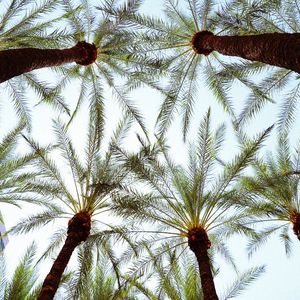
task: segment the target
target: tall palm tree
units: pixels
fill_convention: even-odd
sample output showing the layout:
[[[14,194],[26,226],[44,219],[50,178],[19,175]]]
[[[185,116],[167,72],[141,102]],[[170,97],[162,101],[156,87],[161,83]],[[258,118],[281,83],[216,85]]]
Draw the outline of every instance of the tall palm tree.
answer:
[[[134,173],[137,179],[146,184],[145,190],[152,188],[149,193],[136,191],[132,188],[122,196],[118,195],[114,198],[115,208],[119,214],[136,223],[139,221],[160,224],[159,229],[149,231],[140,229],[135,232],[158,234],[157,240],[162,240],[171,249],[182,246],[184,252],[188,247],[194,254],[198,263],[202,286],[205,299],[217,299],[209,257],[209,248],[219,251],[225,255],[227,259],[231,258],[225,245],[224,238],[230,231],[226,225],[237,222],[242,215],[236,208],[243,207],[245,199],[232,187],[232,183],[237,180],[240,174],[254,157],[256,152],[271,129],[267,130],[253,141],[249,141],[239,154],[229,163],[225,164],[223,170],[219,176],[214,175],[219,152],[224,136],[224,126],[220,126],[213,134],[211,128],[210,111],[208,111],[199,128],[197,144],[189,149],[189,164],[187,169],[172,162],[164,145],[161,145],[161,153],[163,157],[157,157],[154,150],[145,146],[140,154],[134,155],[121,149],[117,150],[118,158],[123,160],[126,167]],[[244,230],[236,224],[233,231]],[[164,163],[160,161],[164,158]]]
[[[20,74],[20,70],[28,64],[27,68],[33,68],[33,60],[32,56],[38,58],[34,54],[38,49],[33,48],[43,48],[42,53],[47,52],[49,48],[61,48],[72,42],[72,33],[59,25],[67,19],[74,12],[66,12],[61,2],[57,0],[50,0],[40,1],[34,3],[29,0],[18,1],[14,0],[8,0],[1,6],[0,19],[0,67],[1,71],[0,78],[1,82],[15,75]],[[60,109],[68,112],[68,108],[60,94],[60,89],[47,84],[37,76],[31,73],[14,78],[0,85],[6,89],[13,103],[18,115],[26,119],[28,124],[30,123],[30,110],[27,103],[26,94],[29,86],[41,101],[52,104]],[[22,55],[22,49],[24,49],[24,53]]]
[[[1,42],[0,53],[0,83],[14,77],[35,69],[54,66],[70,62],[75,62],[82,65],[88,65],[96,60],[97,52],[95,45],[87,43],[83,41],[77,43],[74,47],[67,49],[49,49],[52,46],[62,46],[62,44],[71,39],[71,35],[57,28],[53,28],[54,24],[73,13],[71,12],[65,13],[59,0],[46,0],[33,6],[31,1],[19,1],[11,0],[1,15],[0,38]],[[48,14],[61,10],[60,15],[51,20],[47,19]],[[44,47],[48,49],[41,49],[37,47]],[[42,16],[44,21],[39,21]],[[18,21],[15,20],[16,16]]]
[[[268,36],[261,37],[255,36],[246,37],[242,36],[230,37],[217,35],[225,29],[218,25],[218,18],[215,7],[214,2],[209,0],[205,1],[195,0],[178,1],[166,0],[164,4],[164,18],[160,19],[137,14],[131,15],[129,21],[133,25],[133,30],[139,42],[134,48],[136,52],[149,58],[161,57],[163,61],[162,69],[166,69],[171,72],[170,79],[165,91],[168,95],[162,105],[158,119],[158,133],[163,134],[170,125],[177,111],[182,115],[183,132],[185,138],[189,128],[190,120],[194,110],[194,105],[198,98],[201,99],[201,94],[199,90],[199,79],[206,84],[223,107],[236,122],[235,112],[229,92],[232,83],[237,80],[250,91],[249,99],[257,98],[263,103],[269,100],[268,96],[257,87],[249,75],[256,71],[261,69],[261,64],[248,62],[230,64],[228,58],[220,56],[218,52],[214,51],[209,55],[212,50],[217,50],[221,53],[230,49],[236,54],[236,47],[241,44],[247,49],[256,53],[253,42],[251,47],[246,45],[244,39],[254,40],[258,39],[268,44]],[[229,41],[221,44],[226,47],[224,51],[219,45],[222,39]],[[233,39],[240,39],[242,42],[229,42]],[[201,50],[205,55],[200,55]],[[243,48],[239,50],[246,52]],[[181,6],[186,3],[186,7]]]
[[[218,11],[218,22],[220,27],[224,29],[224,34],[237,35],[255,35],[272,32],[296,34],[300,31],[300,12],[299,3],[293,0],[281,1],[250,1],[242,0],[240,1],[230,1],[222,5],[222,9]],[[299,93],[300,83],[298,74],[288,69],[267,67],[261,69],[258,77],[260,80],[257,85],[261,91],[271,97],[276,96],[276,102],[281,99],[277,122],[280,131],[285,130],[291,127],[297,119],[296,116],[297,107],[299,102]],[[250,97],[246,103],[240,114],[237,118],[239,123],[241,124],[255,116],[264,106],[268,102],[262,101],[256,97]],[[233,72],[233,66],[228,68]],[[255,70],[247,69],[251,73]]]
[[[213,20],[211,12],[214,8],[214,2],[209,0],[205,1],[187,0],[187,4],[189,8],[192,18],[187,17],[179,10],[174,1],[167,1],[169,6],[166,11],[171,20],[177,21],[172,24],[177,33],[177,39],[172,41],[168,41],[170,43],[175,42],[177,46],[186,46],[188,43],[195,53],[207,56],[214,51],[224,55],[241,57],[249,60],[261,62],[268,64],[286,68],[300,73],[300,69],[299,60],[297,54],[297,50],[299,46],[299,34],[295,33],[274,32],[251,35],[230,36],[220,35],[215,35],[209,28]],[[186,30],[178,31],[179,27],[184,25]],[[196,29],[190,37],[189,33],[194,29]],[[162,27],[161,31],[163,32],[165,28]],[[262,1],[268,3],[269,1]],[[180,40],[182,45],[179,44]]]
[[[73,252],[79,244],[86,241],[90,235],[91,230],[96,230],[97,221],[101,224],[107,224],[102,220],[94,218],[102,213],[110,210],[109,202],[110,196],[120,188],[122,180],[126,177],[126,173],[121,173],[112,158],[111,148],[113,144],[121,142],[131,121],[127,117],[118,127],[113,136],[106,153],[101,156],[99,148],[103,140],[103,133],[98,130],[94,123],[90,122],[85,153],[84,162],[78,156],[64,126],[56,121],[54,127],[57,138],[57,143],[54,148],[61,151],[61,161],[55,162],[48,147],[42,148],[35,142],[26,137],[27,141],[38,157],[33,166],[39,175],[28,181],[22,192],[43,196],[45,202],[53,204],[47,210],[33,215],[21,221],[10,230],[14,233],[23,233],[45,225],[59,218],[68,218],[68,228],[64,244],[44,282],[38,299],[53,299],[63,273]],[[65,233],[56,233],[57,239],[49,249],[50,253],[56,245],[64,239]],[[72,184],[68,181],[65,172],[67,167],[70,171]]]
[[[107,5],[120,13],[123,17],[114,17],[104,12],[100,6],[95,7],[88,1],[79,1],[80,7],[68,0],[61,0],[62,5],[60,9],[62,16],[51,21],[46,21],[40,24],[36,20],[41,14],[57,9],[57,1],[47,1],[35,10],[29,12],[29,18],[23,17],[12,30],[18,43],[4,43],[7,47],[0,52],[0,68],[5,71],[1,72],[2,81],[8,80],[6,72],[12,73],[8,76],[24,74],[9,80],[6,84],[20,114],[28,116],[29,112],[24,96],[27,87],[32,88],[41,99],[41,102],[50,102],[71,116],[71,122],[85,100],[89,101],[91,110],[94,114],[94,119],[100,126],[104,108],[104,93],[108,84],[122,109],[133,115],[146,132],[142,118],[137,108],[125,92],[120,83],[120,78],[125,79],[138,86],[144,80],[137,72],[143,65],[149,73],[158,68],[159,59],[153,60],[142,58],[132,53],[133,42],[130,34],[124,29],[127,25],[126,15],[134,14],[140,5],[140,1],[126,1],[120,4],[113,0],[107,1],[102,5]],[[60,94],[71,80],[75,80],[80,89],[73,113]],[[23,73],[46,66],[55,66],[56,80],[54,87],[44,83],[35,73]],[[8,20],[5,29],[10,25],[9,20],[9,15],[20,14],[26,7],[27,1],[18,2],[12,1],[11,5],[13,9],[9,8],[3,18]],[[3,40],[9,39],[9,29],[8,32],[3,32]],[[75,61],[77,64],[64,65],[65,63]],[[59,31],[60,26],[64,26],[65,30]],[[26,27],[28,32],[28,39],[26,39]],[[44,49],[35,49],[37,46]],[[53,28],[52,32],[47,26]]]
[[[290,235],[291,231],[300,241],[300,202],[298,192],[300,177],[300,144],[298,144],[293,155],[290,148],[287,133],[280,137],[278,145],[278,150],[275,156],[269,153],[266,159],[257,161],[254,165],[255,174],[252,176],[244,177],[241,183],[243,189],[252,194],[253,199],[249,208],[248,212],[250,216],[247,223],[259,225],[268,224],[265,228],[260,230],[257,235],[253,236],[249,243],[248,249],[250,255],[256,250],[274,233],[279,233],[281,241],[284,243],[286,254],[289,255],[291,250],[291,245],[292,239]]]
[[[61,89],[72,80],[77,83],[80,88],[74,110],[71,115],[70,122],[74,119],[84,102],[88,100],[91,113],[94,115],[95,122],[100,126],[104,111],[105,102],[104,97],[104,93],[107,88],[111,90],[119,106],[124,111],[134,117],[146,133],[146,129],[142,117],[138,109],[128,96],[127,84],[131,86],[131,88],[140,86],[146,80],[140,75],[142,66],[151,78],[153,73],[156,74],[160,61],[159,59],[148,59],[135,54],[133,48],[136,42],[133,38],[133,35],[126,30],[130,16],[136,13],[142,1],[135,0],[133,1],[125,1],[120,4],[114,0],[105,1],[101,6],[94,6],[88,1],[80,1],[82,9],[77,11],[70,0],[64,0],[67,12],[72,15],[68,20],[68,24],[72,31],[75,42],[84,40],[95,45],[97,49],[97,56],[95,62],[84,69],[79,65],[61,66],[54,69],[60,77],[57,87]],[[109,6],[111,10],[117,12],[115,16],[107,13],[105,7]]]
[[[0,66],[1,70],[0,83],[8,80],[16,76],[41,68],[59,66],[63,64],[75,62],[80,65],[86,66],[95,62],[97,55],[97,49],[95,45],[82,41],[70,48],[64,49],[50,49],[28,48],[22,48],[0,51]]]

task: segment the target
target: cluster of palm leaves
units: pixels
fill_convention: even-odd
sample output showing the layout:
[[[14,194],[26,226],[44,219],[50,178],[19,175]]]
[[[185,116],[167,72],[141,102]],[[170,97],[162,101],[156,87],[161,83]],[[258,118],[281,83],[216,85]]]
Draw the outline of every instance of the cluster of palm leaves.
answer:
[[[289,50],[299,45],[300,5],[295,1],[255,1],[233,0],[221,4],[210,0],[163,1],[164,16],[155,17],[142,13],[142,0],[115,1],[59,0],[6,0],[0,10],[0,68],[3,93],[12,102],[19,124],[0,140],[0,204],[14,204],[20,208],[30,206],[31,212],[8,229],[7,235],[13,239],[13,234],[26,234],[39,230],[44,235],[51,231],[49,244],[41,252],[39,243],[31,245],[11,277],[5,271],[5,250],[0,257],[0,299],[155,299],[230,299],[236,297],[265,270],[264,266],[254,267],[242,274],[230,251],[227,239],[241,235],[248,237],[248,254],[252,255],[273,233],[278,233],[284,244],[286,254],[290,255],[292,239],[300,239],[300,203],[298,196],[300,173],[300,144],[296,145],[294,154],[290,144],[290,133],[297,120],[296,113],[299,91],[299,74],[275,59],[271,62],[262,55],[260,60],[244,54],[243,45],[248,48],[255,43],[264,46],[277,39],[296,41],[280,51],[289,58]],[[222,157],[226,125],[215,126],[210,107],[202,117],[193,117],[198,102],[205,105],[201,96],[204,85],[210,89],[212,101],[217,100],[229,118],[238,143],[234,150],[234,157],[227,161]],[[34,126],[30,119],[37,105],[47,104],[61,115],[53,120],[54,141],[45,146],[33,136]],[[154,133],[148,129],[141,108],[132,99],[133,91],[145,86],[159,93],[163,100],[158,113]],[[273,105],[279,93],[282,100],[277,119],[272,120],[273,125],[250,137],[245,130],[265,106]],[[179,164],[168,141],[168,132],[180,115],[182,135],[178,138],[187,144],[187,163]],[[239,277],[223,292],[213,282],[223,270],[218,263],[220,256],[232,266]],[[107,138],[107,109],[114,106],[123,113],[114,131]],[[70,131],[78,126],[83,113],[87,125],[78,148]],[[244,107],[238,110],[231,95],[239,84],[247,94]],[[263,145],[277,129],[277,151],[262,156]],[[51,257],[53,265],[43,281],[37,273]],[[218,39],[230,43],[225,51],[218,43]],[[9,72],[3,69],[8,58],[16,61],[9,65]],[[65,99],[69,88],[74,89],[71,99]],[[191,125],[194,119],[199,123],[197,133]],[[138,145],[134,151],[129,143],[134,139]],[[233,51],[231,40],[240,47]],[[240,59],[235,53],[240,50]]]

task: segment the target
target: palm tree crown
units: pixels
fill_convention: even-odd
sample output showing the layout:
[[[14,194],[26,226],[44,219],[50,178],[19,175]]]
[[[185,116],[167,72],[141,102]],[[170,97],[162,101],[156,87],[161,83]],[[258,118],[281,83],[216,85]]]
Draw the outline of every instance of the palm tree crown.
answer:
[[[207,288],[212,284],[212,278],[207,251],[210,247],[230,258],[223,240],[224,229],[227,225],[238,221],[240,214],[234,207],[243,206],[243,197],[233,189],[232,184],[238,177],[241,172],[253,158],[258,149],[268,133],[269,129],[253,141],[249,142],[233,161],[225,165],[223,171],[219,177],[213,176],[218,158],[218,154],[224,137],[224,125],[212,134],[210,120],[210,110],[200,124],[197,145],[189,149],[189,165],[187,169],[172,162],[164,145],[159,146],[165,163],[150,153],[156,150],[145,148],[139,155],[131,155],[125,151],[119,149],[120,159],[124,160],[127,167],[134,172],[135,176],[150,187],[154,192],[132,194],[132,190],[122,197],[118,196],[114,199],[115,207],[119,213],[137,222],[137,220],[153,222],[161,225],[159,230],[152,232],[169,238],[166,243],[172,248],[184,245],[184,251],[189,247],[195,254],[198,260],[202,283],[207,299],[216,299],[214,287]]]
[[[69,114],[72,120],[79,110],[83,102],[88,98],[91,113],[93,113],[95,122],[100,126],[104,111],[104,89],[109,86],[122,109],[136,118],[138,122],[146,132],[142,118],[137,108],[128,97],[120,83],[125,80],[130,81],[132,86],[141,84],[143,80],[137,71],[143,67],[150,71],[157,66],[158,60],[146,60],[132,53],[131,49],[134,43],[130,34],[125,30],[127,23],[125,16],[135,13],[141,1],[129,1],[124,4],[120,5],[115,1],[108,1],[103,4],[119,12],[122,17],[113,17],[106,13],[104,8],[99,6],[95,7],[87,1],[80,1],[80,7],[68,0],[63,0],[60,8],[61,16],[43,23],[38,23],[38,18],[44,13],[48,13],[57,8],[56,1],[45,1],[38,7],[31,10],[28,16],[21,20],[15,25],[16,43],[12,44],[3,43],[6,51],[0,51],[0,60],[3,64],[3,69],[6,70],[17,65],[24,65],[32,59],[28,71],[41,67],[52,66],[57,73],[56,82],[51,86],[38,78],[34,73],[26,73],[4,83],[12,94],[19,115],[26,116],[29,121],[29,109],[24,95],[27,88],[31,87],[44,102],[52,103],[61,110]],[[60,95],[69,82],[78,79],[80,88],[77,101],[73,113]],[[30,6],[25,0],[20,3],[12,0],[11,7],[3,16],[3,21],[6,25],[3,30],[8,26],[9,20],[26,8],[26,2]],[[8,33],[4,32],[3,37],[4,41],[9,40]],[[14,63],[8,61],[12,56],[19,61]],[[77,61],[77,64],[68,66],[64,64]],[[62,23],[65,29],[60,31]],[[28,31],[27,40],[26,35],[25,27]],[[54,25],[53,32],[49,28]],[[60,49],[48,49],[55,47]]]
[[[300,149],[298,143],[294,156],[291,152],[288,140],[286,135],[281,135],[278,145],[278,150],[275,157],[270,153],[266,160],[258,160],[254,166],[255,173],[253,177],[244,177],[241,183],[243,188],[253,195],[253,200],[249,208],[249,215],[253,217],[249,219],[249,223],[258,224],[261,222],[267,222],[271,224],[259,232],[257,236],[253,237],[249,244],[249,252],[250,254],[261,246],[272,233],[280,232],[281,239],[284,243],[287,256],[290,253],[292,240],[289,233],[289,227],[291,226],[294,234],[300,241],[300,201],[298,196],[300,167]]]
[[[34,166],[38,174],[32,179],[28,179],[23,191],[27,193],[40,195],[49,206],[47,210],[29,217],[22,221],[12,228],[11,232],[27,232],[44,225],[58,218],[69,218],[67,237],[64,247],[68,248],[68,250],[61,251],[53,266],[53,271],[56,277],[58,277],[57,284],[73,251],[80,243],[85,241],[90,234],[90,230],[96,231],[97,215],[110,210],[109,201],[111,194],[120,189],[122,180],[126,177],[126,173],[120,173],[112,158],[111,148],[113,144],[121,142],[130,122],[128,118],[121,122],[112,139],[107,152],[103,157],[99,152],[99,147],[103,138],[102,132],[98,131],[93,122],[90,124],[87,143],[85,150],[85,163],[81,161],[75,150],[72,142],[68,136],[66,131],[66,127],[55,121],[54,126],[57,137],[57,145],[42,148],[35,142],[28,138],[26,138],[31,147],[38,157],[35,162]],[[65,168],[59,167],[49,152],[54,149],[60,149],[63,163],[71,171],[71,181],[74,185],[73,189],[62,173]],[[65,231],[59,234],[55,233],[56,241],[51,244],[45,256],[49,255],[65,238]],[[64,261],[65,266],[61,269],[62,264],[60,260]],[[99,221],[102,225],[107,223]],[[50,280],[49,284],[54,280]]]
[[[223,5],[218,14],[218,23],[221,28],[224,28],[224,32],[231,35],[235,34],[242,35],[250,34],[254,35],[273,32],[298,34],[300,31],[300,14],[299,3],[293,0],[283,1],[249,1],[243,0],[241,1],[231,1]],[[261,65],[256,71],[252,68],[247,69],[250,74],[257,75],[260,80],[256,85],[263,94],[269,95],[271,99],[277,98],[281,99],[277,121],[278,126],[280,131],[290,129],[297,119],[296,115],[299,98],[300,83],[298,74],[290,70],[282,68],[276,68],[266,65]],[[261,101],[260,97],[249,97],[246,102],[238,118],[240,124],[250,120],[270,101]],[[280,93],[280,98],[277,93]]]
[[[57,86],[63,87],[71,80],[79,80],[80,89],[75,107],[70,120],[71,122],[81,107],[84,101],[88,100],[91,113],[94,117],[95,122],[100,126],[104,113],[105,104],[104,97],[105,89],[108,87],[112,92],[119,106],[125,112],[133,116],[146,133],[146,130],[142,116],[137,108],[128,96],[128,87],[125,89],[121,83],[132,88],[141,85],[143,78],[138,71],[143,67],[150,73],[157,68],[158,60],[148,60],[135,54],[132,49],[135,42],[132,35],[126,29],[128,25],[127,18],[136,13],[140,5],[140,1],[129,1],[120,5],[115,0],[110,0],[103,3],[102,6],[94,6],[87,1],[80,1],[83,9],[74,13],[68,21],[73,34],[74,43],[80,41],[84,40],[90,44],[94,44],[97,49],[97,56],[95,62],[88,66],[84,67],[77,65],[64,66],[56,68],[57,73],[63,76]],[[68,12],[72,13],[75,9],[70,1],[66,1],[67,5],[66,8]],[[106,6],[118,13],[118,17],[111,15],[106,11]]]

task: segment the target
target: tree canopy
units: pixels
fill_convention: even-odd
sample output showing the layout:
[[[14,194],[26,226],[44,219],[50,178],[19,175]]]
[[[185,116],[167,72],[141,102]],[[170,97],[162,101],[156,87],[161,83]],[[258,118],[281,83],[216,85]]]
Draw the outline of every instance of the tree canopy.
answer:
[[[0,184],[0,209],[3,216],[0,220],[8,232],[0,232],[0,239],[8,236],[9,242],[1,255],[1,269],[6,260],[29,247],[20,264],[6,275],[4,268],[0,275],[0,299],[138,299],[200,299],[204,300],[270,298],[288,299],[300,295],[294,278],[299,278],[298,269],[288,264],[297,265],[297,255],[290,256],[291,250],[298,251],[300,237],[299,176],[299,141],[297,110],[299,87],[300,7],[296,0],[277,1],[231,0],[224,2],[209,0],[106,0],[98,2],[91,0],[4,0],[0,8]],[[241,292],[266,270],[248,293]],[[260,263],[246,260],[246,255]],[[285,292],[277,289],[284,284]]]

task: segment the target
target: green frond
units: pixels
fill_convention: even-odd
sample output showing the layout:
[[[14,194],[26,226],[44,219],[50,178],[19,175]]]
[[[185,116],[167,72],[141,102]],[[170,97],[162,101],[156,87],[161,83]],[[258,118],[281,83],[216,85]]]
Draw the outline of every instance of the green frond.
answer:
[[[224,242],[218,241],[214,243],[213,249],[215,251],[230,265],[233,269],[237,272],[238,269],[233,257],[232,256],[228,248],[225,244]],[[211,240],[214,242],[213,239]]]
[[[57,209],[56,210],[50,209],[52,210],[47,210],[43,212],[30,216],[20,221],[9,230],[8,233],[15,234],[20,234],[27,233],[31,231],[41,227],[47,224],[52,221],[56,218],[61,216],[62,212],[61,210]]]
[[[0,297],[3,298],[4,296],[3,294],[5,290],[5,288],[7,281],[6,267],[5,258],[2,251],[2,253],[0,253]],[[1,221],[2,223],[2,220]]]
[[[253,161],[258,150],[269,134],[273,127],[273,126],[266,129],[263,133],[259,134],[256,138],[251,141],[249,141],[244,145],[242,150],[240,154],[236,155],[232,162],[227,164],[225,168],[223,173],[218,180],[213,190],[213,194],[219,195],[223,193],[223,192],[228,186],[230,184],[235,180],[251,161]]]
[[[43,260],[52,256],[54,252],[58,249],[58,247],[62,245],[65,240],[67,235],[65,234],[67,233],[65,228],[60,228],[54,232],[53,233],[49,240],[49,246],[47,246],[46,250],[43,252],[38,261],[38,263]]]
[[[279,236],[281,241],[282,242],[283,242],[285,249],[285,253],[287,257],[290,257],[291,253],[291,241],[292,243],[289,233],[288,235],[288,230],[289,230],[288,226],[284,226],[286,227],[283,227]]]
[[[247,287],[259,278],[265,271],[265,266],[261,266],[257,267],[254,267],[239,275],[239,276],[234,282],[227,290],[221,298],[225,300],[235,298],[239,296]]]
[[[17,137],[25,127],[25,125],[24,120],[20,120],[16,127],[8,133],[2,138],[0,146],[1,152],[1,159],[4,151],[5,154],[6,152],[14,148],[15,145],[16,147],[16,139]]]
[[[260,247],[264,245],[271,236],[275,232],[283,227],[285,227],[289,225],[287,224],[282,224],[275,226],[275,225],[269,228],[263,230],[259,232],[258,233],[256,237],[250,239],[248,244],[247,247],[248,256],[251,257]]]
[[[32,73],[27,73],[29,74],[23,74],[23,78],[26,82],[29,87],[33,89],[36,94],[41,99],[39,103],[37,105],[41,103],[46,103],[50,105],[54,108],[60,111],[67,113],[68,115],[70,114],[70,110],[68,106],[68,105],[60,94],[61,89],[59,85],[54,87],[49,87],[45,82],[41,81],[37,78],[37,76]]]
[[[211,63],[209,58],[207,58],[206,61],[207,63],[205,68],[203,71],[205,74],[205,80],[206,84],[212,92],[215,97],[219,102],[222,106],[224,110],[225,111],[234,119],[236,118],[231,99],[228,95],[229,86],[223,79],[222,84],[219,80],[215,75],[217,72],[216,68]]]
[[[31,118],[31,112],[29,107],[28,106],[27,100],[25,96],[25,88],[23,83],[21,83],[20,78],[13,78],[13,79],[5,83],[6,86],[11,98],[13,102],[14,108],[19,118],[25,121],[28,129],[29,128],[30,130]]]
[[[36,246],[33,244],[29,246],[25,254],[18,265],[15,270],[11,281],[7,283],[4,292],[4,299],[26,299],[37,279],[37,275],[34,271],[33,262],[34,257],[36,253]]]
[[[300,83],[299,83],[291,90],[284,96],[284,100],[281,106],[281,108],[278,117],[278,128],[279,132],[283,131],[284,130],[289,130],[294,123],[296,118],[296,112],[297,104],[300,94]]]
[[[92,274],[94,261],[93,256],[93,249],[89,243],[85,243],[82,247],[80,247],[77,255],[78,265],[78,270],[73,273],[72,279],[68,287],[69,292],[72,296],[72,299],[83,299],[84,294],[87,299],[93,299],[93,295],[90,295],[92,287],[89,281],[93,279],[88,275]]]

